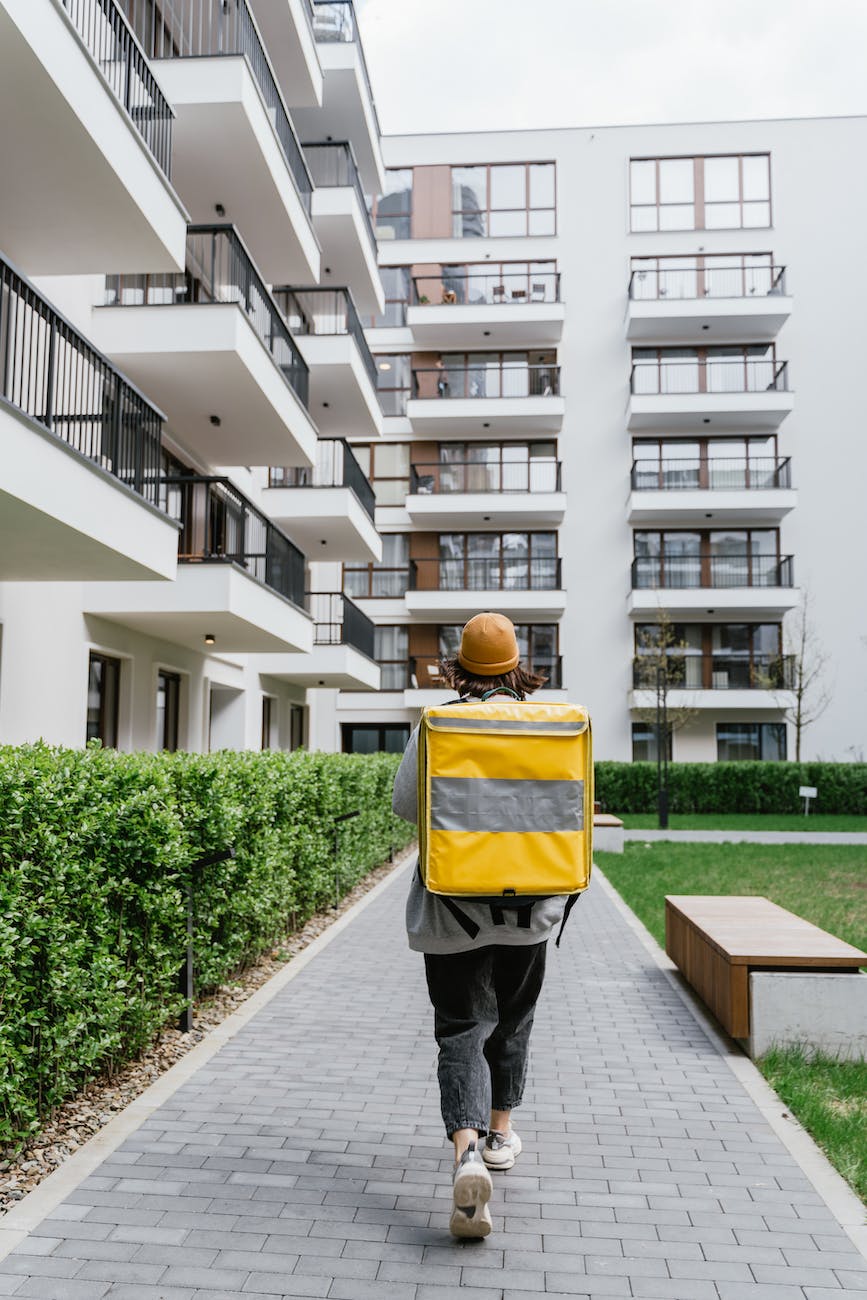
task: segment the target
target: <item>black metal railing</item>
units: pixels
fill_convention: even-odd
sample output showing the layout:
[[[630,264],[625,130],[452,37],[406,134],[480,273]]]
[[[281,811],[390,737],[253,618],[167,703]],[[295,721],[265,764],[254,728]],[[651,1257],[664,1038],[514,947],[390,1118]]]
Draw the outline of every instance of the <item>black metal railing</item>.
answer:
[[[421,399],[436,398],[517,398],[559,395],[559,367],[555,365],[504,362],[473,366],[457,367],[449,366],[417,368],[412,370],[412,397]]]
[[[463,493],[551,493],[561,491],[561,463],[554,458],[535,457],[527,461],[426,463],[410,466],[410,493],[420,495]]]
[[[119,0],[148,56],[154,60],[198,57],[245,56],[257,84],[303,206],[310,213],[313,184],[303,154],[258,31],[246,0],[172,0],[171,5],[156,6],[152,0]]]
[[[0,396],[94,464],[98,465],[153,505],[158,504],[162,423],[162,414],[100,353],[59,314],[35,288],[7,262],[0,257]]]
[[[373,660],[375,636],[374,623],[344,593],[308,593],[307,597],[309,609],[314,621],[314,644],[318,646],[329,645],[348,645]]]
[[[633,394],[642,395],[755,393],[767,391],[788,391],[787,362],[772,359],[733,356],[724,358],[679,358],[661,359],[651,358],[635,360],[632,367],[630,388]]]
[[[710,256],[701,263],[665,268],[637,267],[632,270],[629,283],[629,298],[636,301],[665,299],[673,300],[761,298],[786,295],[786,267],[767,264],[747,264],[722,256],[717,259]]]
[[[375,492],[345,439],[321,439],[317,445],[317,458],[315,467],[271,467],[269,471],[269,488],[346,487],[352,489],[371,520],[375,520]]]
[[[368,346],[360,320],[349,290],[345,287],[311,288],[300,289],[287,286],[278,286],[273,289],[273,296],[293,335],[350,335],[354,340],[371,382],[375,388],[377,381],[376,364]]]
[[[352,0],[314,0],[313,21],[313,30],[316,41],[323,43],[351,43],[357,46],[362,72],[377,130],[378,136],[381,132],[372,87],[358,28],[357,20]]]
[[[789,690],[794,688],[796,656],[792,655],[737,655],[733,654],[685,655],[670,653],[667,657],[667,681],[670,689],[702,690]],[[635,689],[656,692],[658,656],[654,654],[645,664],[639,654],[633,664],[633,685]]]
[[[532,270],[511,271],[507,268],[495,273],[480,273],[451,270],[443,266],[439,271],[412,277],[412,301],[414,305],[496,305],[500,304],[521,305],[560,302],[560,272]]]
[[[171,177],[171,149],[173,112],[158,85],[142,49],[116,0],[62,0],[64,9],[96,62],[116,98],[124,108],[167,179]]]
[[[196,225],[188,227],[185,273],[155,273],[144,275],[118,275],[106,277],[104,301],[105,306],[166,306],[211,303],[235,304],[242,308],[288,384],[306,408],[309,400],[309,372],[285,321],[234,227],[230,225]]]
[[[633,462],[631,477],[632,488],[636,490],[759,490],[791,487],[790,458],[710,458],[706,460],[695,458],[654,461],[641,460]]]
[[[294,544],[226,478],[199,476],[170,476],[161,480],[161,504],[164,510],[181,524],[178,559],[182,563],[225,563],[237,565],[258,581],[301,608],[305,608],[305,558]]]
[[[372,248],[376,252],[376,238],[357,164],[353,147],[349,141],[312,142],[302,146],[315,187],[322,188],[345,187],[354,189]]]
[[[391,689],[449,689],[442,675],[440,656],[411,656],[405,668],[405,680],[397,687],[392,686]],[[562,656],[543,656],[531,658],[529,662],[533,671],[545,675],[547,688],[562,689]]]
[[[632,565],[632,589],[684,588],[793,587],[793,556],[739,554],[708,556],[648,556],[634,558]]]
[[[409,562],[409,589],[414,591],[425,590],[456,591],[488,591],[559,590],[561,585],[561,561],[559,557],[509,556],[414,559]]]

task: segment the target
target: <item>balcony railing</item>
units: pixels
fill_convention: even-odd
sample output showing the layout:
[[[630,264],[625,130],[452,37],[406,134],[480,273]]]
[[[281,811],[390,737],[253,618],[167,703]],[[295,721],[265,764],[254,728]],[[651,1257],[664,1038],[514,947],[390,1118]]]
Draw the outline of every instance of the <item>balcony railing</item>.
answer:
[[[376,365],[369,349],[359,317],[348,288],[321,288],[297,289],[286,286],[274,287],[273,295],[293,335],[331,336],[349,334],[354,340],[371,382],[375,388],[377,381]]]
[[[409,590],[472,591],[504,591],[559,590],[561,586],[561,561],[559,557],[498,556],[491,557],[443,559],[437,558],[410,560]]]
[[[373,489],[347,442],[342,439],[323,439],[318,442],[316,464],[313,468],[299,467],[271,467],[269,471],[269,488],[347,487],[353,490],[371,520],[375,518],[375,497]]]
[[[649,461],[633,461],[631,476],[632,489],[640,491],[677,490],[766,490],[791,487],[790,458],[781,459],[769,458],[726,458],[703,460],[692,458],[679,460]]]
[[[649,358],[634,361],[631,373],[631,393],[638,395],[757,393],[768,391],[788,391],[787,362],[769,359],[734,356],[729,358],[694,359],[690,358],[662,359]]]
[[[718,260],[708,257],[703,264],[687,264],[674,268],[633,268],[629,283],[629,298],[636,301],[655,300],[738,299],[784,296],[786,292],[786,270],[784,266],[762,265],[744,265],[723,256]]]
[[[99,466],[153,505],[158,505],[162,416],[102,354],[98,352],[10,265],[0,257],[0,396],[84,457]]]
[[[185,273],[106,276],[104,306],[169,306],[209,303],[234,303],[244,309],[254,330],[270,353],[289,386],[306,408],[309,400],[309,376],[308,369],[279,310],[235,229],[230,225],[188,226]]]
[[[171,138],[173,113],[155,79],[142,49],[116,0],[61,0],[66,12],[100,69],[116,98],[126,111],[167,179],[171,176]]]
[[[772,655],[738,656],[733,654],[699,655],[679,655],[671,653],[668,657],[668,689],[702,690],[790,690],[794,688],[796,656],[792,655]],[[643,664],[640,655],[633,664],[633,685],[635,689],[656,692],[656,675],[657,655]]]
[[[561,491],[561,464],[556,459],[539,457],[523,462],[440,462],[412,465],[410,472],[410,493],[420,495],[466,493],[552,493]]]
[[[559,366],[540,364],[531,365],[522,362],[459,367],[418,368],[412,370],[412,397],[421,399],[440,398],[465,399],[545,397],[559,395]]]
[[[374,659],[375,632],[373,623],[344,593],[308,593],[308,606],[314,620],[314,644],[318,646],[347,645],[357,650],[369,658]]]
[[[152,0],[120,0],[138,37],[150,58],[155,60],[179,58],[233,56],[245,57],[257,84],[303,206],[310,213],[313,184],[288,113],[255,23],[245,0],[172,0],[171,5],[156,6]]]
[[[504,268],[502,272],[481,274],[450,270],[444,266],[439,272],[412,277],[413,292],[412,301],[414,305],[495,305],[504,304],[518,306],[560,302],[560,273],[552,271],[510,271]]]
[[[635,558],[632,564],[632,589],[687,588],[793,587],[793,556],[749,555],[745,553],[719,556],[648,556]]]
[[[362,213],[372,249],[376,252],[376,238],[352,145],[347,141],[328,141],[302,145],[315,188],[350,187],[354,189]]]
[[[356,45],[367,92],[376,125],[377,135],[381,134],[372,87],[365,59],[352,0],[314,0],[313,21],[314,38],[320,43],[350,43]]]
[[[179,563],[224,563],[237,565],[258,581],[301,608],[305,607],[305,557],[289,539],[224,477],[176,476],[162,479],[162,504],[164,509],[182,525],[179,540]]]
[[[442,676],[439,656],[412,656],[406,668],[406,681],[398,687],[391,686],[391,689],[415,688],[420,689],[450,689]],[[530,662],[533,671],[544,675],[547,679],[546,686],[553,689],[562,689],[562,656],[544,656],[533,658]]]

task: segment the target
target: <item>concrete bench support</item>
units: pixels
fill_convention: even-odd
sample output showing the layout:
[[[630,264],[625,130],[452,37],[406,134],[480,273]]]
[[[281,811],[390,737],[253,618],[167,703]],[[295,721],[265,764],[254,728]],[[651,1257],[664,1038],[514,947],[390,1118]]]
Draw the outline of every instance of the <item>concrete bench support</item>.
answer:
[[[593,823],[593,846],[595,850],[607,852],[624,853],[624,825],[621,819],[609,814],[595,813]]]
[[[867,975],[856,975],[824,973],[753,971],[749,976],[750,1016],[749,1055],[754,1058],[764,1055],[773,1047],[783,1048],[801,1046],[850,1060],[867,1060]]]

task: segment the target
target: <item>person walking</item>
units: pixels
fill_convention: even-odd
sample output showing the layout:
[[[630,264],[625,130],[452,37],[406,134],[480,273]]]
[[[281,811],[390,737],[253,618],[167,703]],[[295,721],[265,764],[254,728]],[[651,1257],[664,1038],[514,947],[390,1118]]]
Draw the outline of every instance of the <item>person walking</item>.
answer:
[[[433,1008],[442,1116],[447,1136],[454,1144],[455,1166],[450,1230],[455,1237],[487,1237],[492,1225],[488,1204],[493,1188],[490,1171],[510,1169],[521,1152],[522,1143],[511,1122],[512,1111],[521,1104],[527,1072],[529,1043],[536,1004],[543,985],[548,937],[563,920],[567,898],[559,895],[540,899],[520,919],[518,909],[492,908],[488,902],[461,897],[460,904],[426,890],[415,865],[406,908],[406,928],[410,948],[423,953],[427,985]],[[458,655],[442,661],[443,678],[462,698],[477,701],[491,690],[512,692],[522,700],[547,680],[521,664],[514,624],[503,615],[486,611],[473,617],[463,629]],[[418,727],[411,736],[395,778],[393,798],[394,812],[407,821],[417,822]]]

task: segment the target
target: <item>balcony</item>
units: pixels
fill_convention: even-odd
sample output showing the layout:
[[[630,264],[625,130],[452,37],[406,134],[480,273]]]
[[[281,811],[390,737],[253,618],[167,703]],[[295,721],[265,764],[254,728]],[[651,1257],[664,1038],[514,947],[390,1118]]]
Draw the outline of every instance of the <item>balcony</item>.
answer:
[[[776,619],[798,604],[798,593],[794,586],[793,556],[744,554],[652,556],[637,557],[632,564],[628,612],[637,617],[654,616],[662,607],[672,616],[706,613],[724,615]]]
[[[300,108],[293,114],[302,138],[315,139],[323,137],[351,142],[358,163],[365,193],[382,193],[386,184],[380,145],[381,132],[352,0],[314,0],[312,13],[317,52],[324,76],[323,104],[319,109]]]
[[[310,409],[322,436],[335,436],[347,431],[358,437],[378,438],[382,432],[382,413],[376,390],[376,367],[350,294],[346,288],[295,289],[283,286],[273,289],[273,295],[309,371]]]
[[[343,593],[309,593],[307,598],[314,623],[314,645],[311,653],[304,655],[272,655],[257,660],[259,672],[308,688],[326,688],[359,691],[378,690],[380,686],[380,669],[374,658],[374,623]]]
[[[151,0],[121,0],[141,43],[152,60],[176,114],[174,145],[174,180],[194,222],[211,222],[216,211],[241,229],[266,280],[270,283],[291,279],[302,282],[319,279],[320,252],[311,220],[312,181],[269,59],[246,0],[178,0],[157,10]],[[269,6],[276,24],[288,0]]]
[[[565,593],[562,588],[560,559],[556,557],[497,556],[492,558],[418,559],[410,561],[406,608],[410,613],[424,616],[430,621],[463,621],[481,609],[490,609],[506,614],[516,622],[556,621],[565,611]]]
[[[352,146],[348,141],[328,141],[303,145],[306,160],[315,186],[312,199],[312,212],[314,228],[322,249],[323,276],[327,274],[333,282],[349,285],[362,314],[376,314],[384,310],[384,294],[378,267],[376,240]]]
[[[490,274],[466,273],[443,267],[426,275],[412,277],[412,302],[407,309],[407,325],[411,328],[414,341],[420,348],[440,350],[553,345],[560,341],[566,310],[560,299],[560,274],[552,271],[503,271]]]
[[[111,584],[91,585],[87,590],[86,611],[157,639],[204,653],[252,653],[290,650],[308,652],[313,644],[312,622],[305,606],[305,558],[289,539],[225,478],[190,476],[163,478],[160,489],[167,513],[180,524],[177,580],[171,583]]]
[[[103,273],[105,268],[159,270],[183,267],[186,215],[170,182],[173,114],[116,0],[4,0],[0,8],[0,117],[5,125],[0,144],[0,224],[5,252],[34,275]]]
[[[777,429],[793,407],[793,399],[788,387],[787,363],[769,359],[739,358],[636,360],[631,371],[628,428],[632,431],[658,430],[667,432],[712,427],[715,431],[748,429],[757,431]]]
[[[285,102],[292,109],[302,106],[311,108],[321,106],[323,93],[323,77],[314,38],[311,0],[249,0],[252,12],[267,50]]]
[[[410,473],[410,493],[406,498],[406,509],[412,522],[433,531],[472,528],[488,523],[497,528],[522,528],[559,526],[565,514],[566,496],[561,490],[561,464],[554,458],[537,457],[520,462],[505,461],[490,463],[468,462],[431,463],[412,465]]]
[[[562,426],[565,405],[560,393],[559,366],[546,364],[508,363],[459,368],[430,367],[414,369],[412,373],[412,392],[406,412],[415,433],[439,437],[449,428],[459,429],[462,438],[487,438],[497,436],[527,436],[558,432]]]
[[[269,487],[263,491],[262,502],[265,510],[305,553],[318,560],[375,561],[382,556],[382,540],[375,527],[375,502],[373,490],[348,444],[343,440],[321,440],[316,447],[316,465],[312,468],[271,468],[269,475]]]
[[[668,707],[720,710],[779,711],[789,705],[796,678],[796,657],[792,655],[768,655],[744,656],[716,654],[673,656],[669,659]],[[629,702],[630,707],[644,710],[656,708],[656,694],[653,670],[636,661],[633,666],[633,687]]]
[[[637,343],[705,344],[772,341],[792,313],[792,300],[786,292],[786,267],[743,264],[740,259],[708,256],[698,263],[687,260],[676,267],[634,269],[630,278],[626,338]]]
[[[285,322],[236,231],[230,226],[190,227],[187,242],[187,269],[184,275],[111,276],[106,279],[105,306],[93,313],[94,333],[108,352],[161,404],[177,438],[208,465],[313,464],[317,434],[308,412],[308,370]]]
[[[3,362],[0,368],[0,443],[3,449],[3,472],[0,484],[0,581],[148,579],[173,577],[176,569],[177,528],[158,507],[162,414],[101,354],[94,349],[10,264],[0,258],[0,335]]]
[[[790,459],[760,458],[752,457],[640,461],[633,462],[628,514],[630,524],[643,524],[658,521],[675,524],[706,526],[709,519],[717,524],[760,523],[777,524],[797,503],[797,494],[791,487]]]

